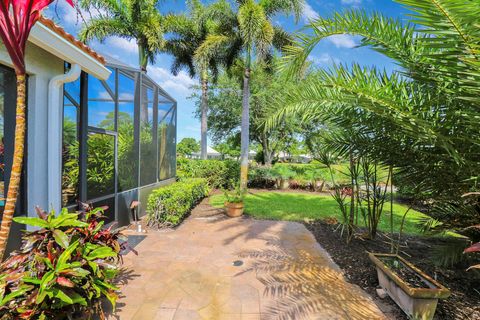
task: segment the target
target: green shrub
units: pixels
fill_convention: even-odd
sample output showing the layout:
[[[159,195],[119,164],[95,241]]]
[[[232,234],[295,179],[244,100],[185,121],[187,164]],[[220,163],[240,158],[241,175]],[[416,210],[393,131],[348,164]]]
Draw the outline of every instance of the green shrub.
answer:
[[[101,304],[103,298],[110,300],[114,309],[118,290],[113,281],[119,271],[120,253],[122,246],[119,242],[119,234],[103,227],[104,222],[99,220],[102,216],[102,209],[86,208],[87,212],[77,213],[70,213],[64,208],[57,217],[54,212],[49,214],[37,209],[38,217],[18,217],[13,219],[19,223],[41,228],[37,231],[25,232],[20,250],[13,252],[0,267],[0,316],[1,320],[20,319],[54,319],[89,318],[102,315]]]
[[[271,167],[260,166],[256,167],[251,167],[248,174],[248,186],[252,188],[264,188],[269,189],[275,187],[275,176]]]
[[[278,163],[271,167],[251,167],[249,174],[249,187],[258,188],[265,188],[269,189],[274,187],[278,180],[290,180],[290,188],[295,189],[319,189],[316,185],[324,185],[325,180],[330,180],[328,169],[324,166],[320,164],[300,164]],[[336,175],[344,177],[340,172],[336,172]]]
[[[149,225],[155,225],[161,227],[172,227],[178,225],[198,202],[208,195],[209,191],[208,183],[207,179],[199,178],[191,178],[189,179],[185,179],[168,186],[162,187],[153,191],[148,198],[147,211],[147,218]]]
[[[196,160],[181,158],[177,162],[177,177],[181,180],[188,178],[203,178],[207,179],[208,183],[211,188],[224,188],[228,187],[228,182],[232,180],[236,182],[239,181],[240,169],[239,163],[237,161],[229,160]]]

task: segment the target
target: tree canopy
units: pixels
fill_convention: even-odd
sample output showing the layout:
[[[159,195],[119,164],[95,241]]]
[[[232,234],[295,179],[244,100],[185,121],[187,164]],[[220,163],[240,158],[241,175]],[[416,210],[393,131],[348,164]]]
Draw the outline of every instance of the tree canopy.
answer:
[[[188,138],[183,138],[177,145],[177,154],[183,156],[191,156],[192,154],[200,151],[200,145],[198,141],[193,138],[187,137]]]

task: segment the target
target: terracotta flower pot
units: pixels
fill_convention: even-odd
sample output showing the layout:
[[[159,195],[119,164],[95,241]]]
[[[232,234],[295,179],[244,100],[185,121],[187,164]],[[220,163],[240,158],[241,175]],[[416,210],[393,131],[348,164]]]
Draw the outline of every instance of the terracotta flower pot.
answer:
[[[236,203],[225,202],[224,207],[225,205],[227,215],[230,217],[238,217],[242,215],[244,210],[244,202]]]

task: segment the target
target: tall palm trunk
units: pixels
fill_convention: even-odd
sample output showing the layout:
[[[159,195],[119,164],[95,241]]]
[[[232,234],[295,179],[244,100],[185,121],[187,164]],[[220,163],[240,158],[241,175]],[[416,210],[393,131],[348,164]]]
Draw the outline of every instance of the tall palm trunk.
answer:
[[[17,93],[16,116],[15,138],[13,160],[10,178],[8,187],[7,198],[0,229],[0,261],[2,260],[5,252],[16,204],[20,186],[20,182],[23,164],[24,151],[26,127],[26,106],[25,102],[26,84],[26,75],[24,74],[17,74]]]
[[[140,89],[141,96],[142,100],[140,104],[140,120],[141,124],[145,124],[149,122],[148,115],[148,97],[147,90],[143,90],[143,85]],[[139,54],[139,65],[142,72],[146,73],[147,71],[148,60],[145,47],[141,41],[137,42]]]
[[[250,92],[249,88],[250,72],[250,62],[248,57],[244,75],[242,109],[241,132],[241,161],[240,184],[242,190],[246,190],[248,181],[248,166],[249,144],[249,100]]]
[[[205,69],[202,73],[201,85],[202,89],[201,108],[201,159],[207,159],[207,135],[208,125],[207,121],[208,103],[208,75]]]

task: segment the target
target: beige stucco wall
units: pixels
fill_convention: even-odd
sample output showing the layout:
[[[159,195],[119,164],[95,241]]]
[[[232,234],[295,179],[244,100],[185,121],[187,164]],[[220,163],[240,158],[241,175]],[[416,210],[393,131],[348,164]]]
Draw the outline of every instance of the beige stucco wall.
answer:
[[[29,43],[26,50],[26,64],[28,76],[28,107],[27,168],[28,172],[27,179],[27,195],[28,215],[35,216],[34,207],[38,205],[46,209],[50,207],[48,203],[48,181],[47,170],[48,166],[47,157],[47,136],[48,120],[47,116],[48,96],[48,86],[50,79],[59,74],[64,74],[64,63],[61,59],[34,45]],[[0,63],[7,66],[12,66],[11,61],[4,47],[0,42]]]

